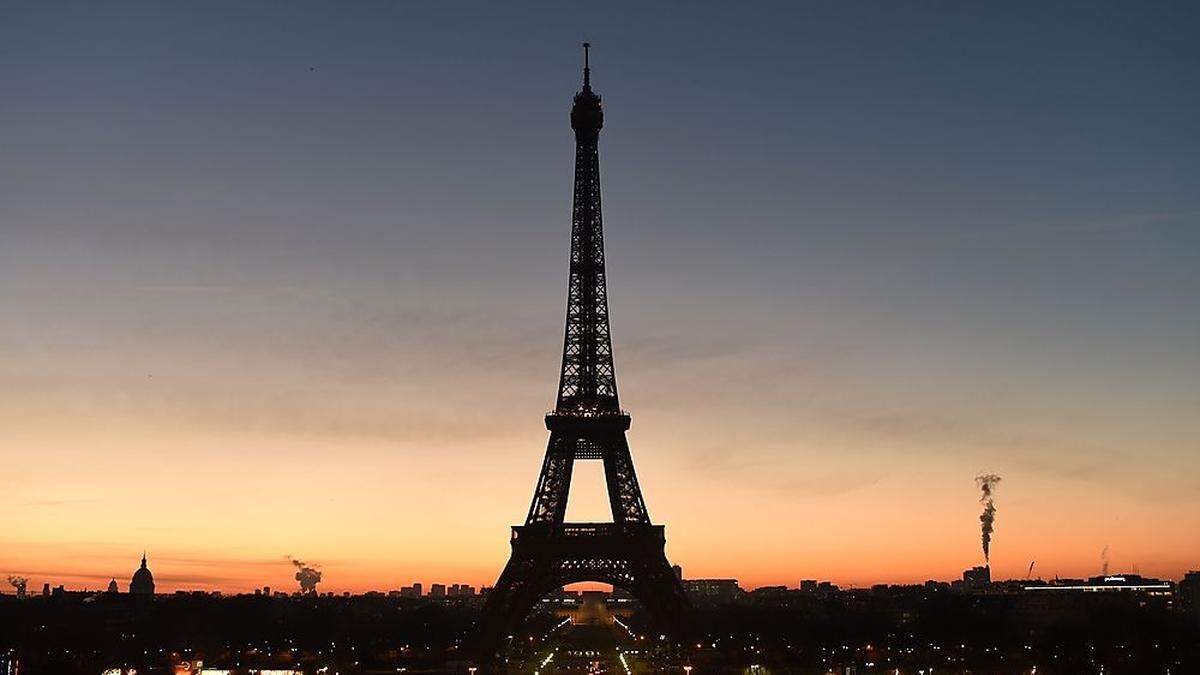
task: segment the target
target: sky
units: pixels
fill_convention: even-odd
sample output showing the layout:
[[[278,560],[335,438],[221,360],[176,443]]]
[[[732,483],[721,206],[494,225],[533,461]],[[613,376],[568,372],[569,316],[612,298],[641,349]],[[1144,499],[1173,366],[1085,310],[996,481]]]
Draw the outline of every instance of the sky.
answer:
[[[1200,13],[1186,3],[831,3],[448,3],[158,2],[4,3],[0,11],[0,572],[79,589],[127,582],[145,549],[161,590],[294,588],[289,555],[321,565],[324,591],[390,590],[413,581],[491,585],[508,557],[508,527],[524,520],[548,438],[541,417],[553,405],[564,322],[573,142],[567,111],[580,82],[581,41],[592,41],[592,78],[607,110],[600,142],[612,326],[622,405],[634,415],[629,441],[652,520],[666,525],[668,557],[690,578],[735,577],[748,587],[817,578],[847,585],[950,579],[981,561],[977,473],[999,473],[993,577],[1097,575],[1107,546],[1111,569],[1174,578],[1200,566],[1200,55]],[[577,466],[569,518],[607,519],[599,465]]]

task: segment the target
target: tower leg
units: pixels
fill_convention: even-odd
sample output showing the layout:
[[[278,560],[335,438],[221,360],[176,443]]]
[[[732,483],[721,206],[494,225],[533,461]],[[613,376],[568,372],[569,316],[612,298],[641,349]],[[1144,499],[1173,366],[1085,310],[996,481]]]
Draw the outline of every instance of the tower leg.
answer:
[[[527,519],[527,523],[562,523],[564,519],[573,470],[575,449],[571,439],[554,433],[549,440],[547,451]]]
[[[635,473],[627,442],[623,434],[607,442],[608,447],[603,457],[607,489],[614,522],[650,523],[649,518]]]

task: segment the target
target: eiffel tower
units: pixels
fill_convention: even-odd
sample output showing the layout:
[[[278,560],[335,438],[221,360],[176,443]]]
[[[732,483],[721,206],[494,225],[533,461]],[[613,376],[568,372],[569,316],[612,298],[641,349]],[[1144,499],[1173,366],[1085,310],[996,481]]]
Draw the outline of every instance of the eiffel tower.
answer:
[[[666,559],[664,526],[651,523],[638,483],[625,435],[631,418],[619,405],[609,326],[601,210],[598,138],[603,121],[601,98],[591,89],[588,44],[584,44],[583,89],[575,95],[570,117],[576,140],[576,150],[568,299],[562,366],[555,409],[544,418],[551,437],[525,524],[511,528],[511,556],[487,600],[476,637],[479,654],[485,661],[493,657],[504,639],[543,596],[567,584],[588,580],[611,584],[637,597],[665,633],[682,626],[688,605],[682,586]],[[579,460],[603,461],[612,523],[564,523],[573,466]]]

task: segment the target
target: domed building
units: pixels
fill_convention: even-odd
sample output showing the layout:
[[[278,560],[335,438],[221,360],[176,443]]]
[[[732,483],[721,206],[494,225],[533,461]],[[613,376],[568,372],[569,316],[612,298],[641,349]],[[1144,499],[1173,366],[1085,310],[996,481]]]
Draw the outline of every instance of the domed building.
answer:
[[[117,583],[113,577],[108,584],[107,593],[111,594],[115,594],[119,593],[119,589]]]
[[[129,589],[129,593],[133,595],[153,596],[155,587],[153,576],[147,566],[147,560],[144,552],[141,562],[141,566],[134,574],[131,581]]]

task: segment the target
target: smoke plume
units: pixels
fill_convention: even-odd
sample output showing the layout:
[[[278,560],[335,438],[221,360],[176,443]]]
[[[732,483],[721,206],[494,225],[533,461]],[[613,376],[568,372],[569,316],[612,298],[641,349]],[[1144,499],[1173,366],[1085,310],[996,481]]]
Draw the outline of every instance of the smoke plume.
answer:
[[[1103,548],[1101,553],[1102,569],[1102,576],[1109,576],[1109,566],[1110,561],[1109,556],[1109,546],[1106,544]]]
[[[301,560],[288,556],[289,561],[297,570],[295,578],[300,584],[301,593],[305,595],[316,595],[316,585],[322,580],[322,575],[321,571]]]
[[[993,497],[997,485],[1001,480],[1001,476],[994,474],[982,474],[977,476],[975,480],[981,492],[980,503],[985,506],[980,517],[982,549],[985,557],[985,563],[990,563],[990,546],[994,525],[996,510]]]
[[[25,597],[28,579],[23,577],[9,575],[7,578],[8,583],[16,589],[16,594],[20,597]]]

